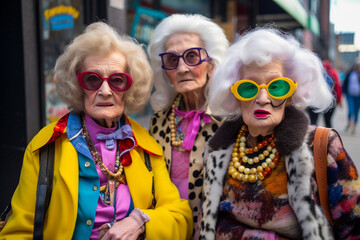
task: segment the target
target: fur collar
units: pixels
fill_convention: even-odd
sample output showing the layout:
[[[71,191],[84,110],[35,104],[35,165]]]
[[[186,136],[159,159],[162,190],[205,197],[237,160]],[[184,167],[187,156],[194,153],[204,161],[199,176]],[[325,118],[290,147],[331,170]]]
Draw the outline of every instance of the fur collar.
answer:
[[[291,152],[300,147],[305,137],[309,123],[308,118],[305,113],[291,106],[285,108],[285,116],[283,120],[279,125],[275,127],[274,134],[277,140],[276,145],[279,152],[280,153],[288,156]],[[242,118],[231,121],[225,121],[219,129],[217,130],[215,135],[211,138],[209,142],[209,146],[214,149],[227,148],[235,142],[238,132],[238,131],[244,123]]]

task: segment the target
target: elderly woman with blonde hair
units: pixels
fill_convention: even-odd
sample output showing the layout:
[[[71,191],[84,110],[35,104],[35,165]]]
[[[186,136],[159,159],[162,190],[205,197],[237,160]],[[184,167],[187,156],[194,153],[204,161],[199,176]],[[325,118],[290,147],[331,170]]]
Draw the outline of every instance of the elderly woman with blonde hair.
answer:
[[[208,143],[206,157],[203,211],[201,226],[200,239],[334,239],[358,239],[360,235],[360,180],[355,165],[346,151],[338,134],[331,130],[328,137],[327,156],[327,182],[323,182],[328,188],[329,219],[325,217],[324,210],[320,204],[318,184],[314,172],[314,163],[313,144],[316,127],[309,125],[309,121],[303,110],[309,106],[323,112],[333,104],[333,97],[324,77],[325,73],[320,60],[315,54],[301,46],[299,42],[292,36],[273,28],[258,28],[243,35],[230,47],[224,60],[217,70],[209,85],[209,107],[213,114],[224,117],[225,121]]]
[[[152,239],[188,239],[192,232],[192,219],[191,210],[187,201],[180,198],[178,191],[171,181],[167,172],[162,149],[143,127],[126,115],[140,110],[148,101],[152,87],[152,71],[142,47],[126,36],[119,35],[115,30],[104,23],[98,22],[88,26],[84,32],[73,40],[56,62],[55,71],[55,82],[58,93],[72,111],[57,122],[51,124],[42,129],[29,144],[26,150],[19,184],[12,199],[12,207],[13,213],[0,234],[0,239],[31,239],[33,235],[36,193],[39,164],[39,149],[51,142],[55,142],[54,176],[51,198],[44,224],[44,239],[140,239],[146,237]]]

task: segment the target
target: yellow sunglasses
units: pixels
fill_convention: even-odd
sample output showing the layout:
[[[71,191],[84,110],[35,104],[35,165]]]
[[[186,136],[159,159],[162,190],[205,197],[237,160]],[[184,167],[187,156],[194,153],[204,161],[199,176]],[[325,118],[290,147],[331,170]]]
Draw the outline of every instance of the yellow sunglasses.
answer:
[[[242,101],[249,101],[255,99],[259,93],[261,88],[265,88],[270,97],[277,99],[285,99],[289,97],[293,94],[297,87],[297,83],[289,78],[283,77],[279,77],[281,78],[276,78],[272,80],[267,84],[263,84],[259,85],[255,82],[251,80],[240,80],[231,86],[231,91],[236,98]]]

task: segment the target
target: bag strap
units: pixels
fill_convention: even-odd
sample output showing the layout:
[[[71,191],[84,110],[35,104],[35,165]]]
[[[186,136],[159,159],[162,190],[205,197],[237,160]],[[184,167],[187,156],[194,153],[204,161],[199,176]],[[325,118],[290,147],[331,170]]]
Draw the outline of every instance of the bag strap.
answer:
[[[145,164],[149,172],[153,171],[152,170],[149,154],[148,152],[144,151]],[[153,197],[152,202],[152,207],[155,208],[156,204],[155,194],[154,183],[154,176],[152,176],[152,193]]]
[[[39,157],[40,165],[37,188],[36,199],[35,211],[34,224],[33,239],[39,240],[43,240],[43,232],[45,217],[50,201],[52,191],[52,187],[54,167],[55,142],[54,141],[46,145],[41,148],[40,149]]]
[[[11,210],[11,203],[9,203],[6,207],[4,211],[1,213],[0,217],[0,221],[5,221],[7,216]]]
[[[11,204],[10,202],[6,207],[4,211],[1,213],[0,220],[0,232],[1,232],[5,225],[8,219],[12,213]]]
[[[328,136],[331,129],[332,128],[317,127],[314,138],[314,147],[313,147],[315,167],[316,180],[318,185],[320,203],[325,215],[329,222],[333,225],[333,222],[330,214],[328,198],[327,172],[327,156]]]

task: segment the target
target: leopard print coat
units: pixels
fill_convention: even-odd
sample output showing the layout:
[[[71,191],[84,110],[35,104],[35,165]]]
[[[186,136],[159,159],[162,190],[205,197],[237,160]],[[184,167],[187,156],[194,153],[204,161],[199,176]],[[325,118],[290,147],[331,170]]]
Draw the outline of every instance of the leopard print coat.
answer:
[[[203,170],[204,164],[203,160],[204,154],[204,149],[207,141],[213,136],[215,132],[221,124],[221,122],[213,117],[211,117],[211,123],[205,123],[202,121],[199,131],[190,154],[189,173],[189,189],[188,200],[193,213],[194,227],[196,226],[197,221],[200,211],[202,195],[203,177]],[[155,113],[152,117],[150,125],[150,133],[163,148],[167,168],[170,174],[172,149],[170,142],[171,142],[170,131],[170,116],[172,109],[170,108],[169,110]]]
[[[317,187],[314,187],[314,161],[312,149],[310,147],[314,137],[315,127],[308,125],[308,120],[304,113],[292,107],[287,107],[285,113],[285,119],[275,129],[274,135],[277,140],[277,149],[285,158],[289,202],[299,222],[302,232],[302,239],[333,239],[332,231],[329,223],[325,216],[317,199],[315,199]],[[204,187],[204,195],[200,234],[200,239],[204,239],[208,240],[215,239],[217,218],[218,216],[220,199],[223,193],[224,179],[228,169],[228,165],[231,158],[232,151],[238,131],[243,124],[241,119],[235,122],[225,122],[210,141],[208,143],[210,151],[205,155],[206,161]],[[345,225],[340,218],[341,214],[334,214],[339,216],[339,221],[338,225],[340,230],[334,235],[341,236],[347,232],[354,231],[357,226],[360,217],[350,209],[351,219],[349,222],[349,230],[344,228]],[[345,196],[353,201],[359,198],[359,189],[354,188],[351,197]],[[357,182],[358,187],[359,179],[357,173],[354,180],[348,181],[347,185]],[[335,132],[331,132],[329,138],[336,139],[341,142]],[[336,162],[332,156],[328,155],[328,165],[331,158],[332,163]],[[345,178],[340,181],[336,182],[337,186],[345,179],[350,179],[348,173]],[[345,161],[352,163],[352,160],[345,158]],[[340,151],[344,151],[342,145]],[[328,151],[335,151],[333,148]]]

